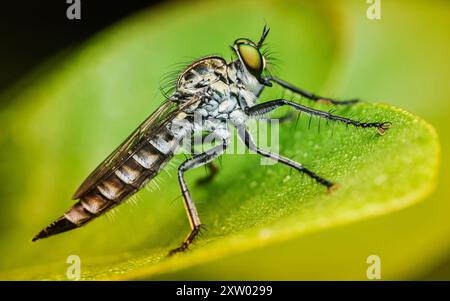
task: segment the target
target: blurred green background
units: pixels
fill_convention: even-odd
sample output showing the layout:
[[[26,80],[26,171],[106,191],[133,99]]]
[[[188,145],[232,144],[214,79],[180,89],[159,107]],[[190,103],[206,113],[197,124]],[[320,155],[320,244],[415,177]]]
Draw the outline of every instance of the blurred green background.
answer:
[[[448,193],[449,165],[448,159],[450,127],[447,120],[450,109],[449,99],[450,59],[450,4],[445,1],[381,1],[381,21],[366,18],[367,2],[356,1],[217,1],[171,2],[157,5],[121,21],[73,49],[44,62],[26,77],[2,92],[0,117],[4,128],[0,133],[1,159],[0,176],[5,184],[0,189],[2,205],[0,224],[0,274],[2,278],[39,279],[66,268],[65,259],[70,253],[89,257],[89,265],[107,262],[117,264],[105,274],[123,273],[149,249],[162,249],[183,237],[187,224],[179,201],[167,204],[179,195],[174,177],[167,177],[160,185],[163,190],[152,192],[142,191],[138,205],[126,205],[117,213],[70,234],[32,245],[29,240],[36,232],[71,205],[69,198],[78,183],[122,138],[160,102],[159,85],[163,73],[174,70],[173,64],[214,52],[229,57],[229,44],[239,36],[257,37],[265,20],[272,29],[268,40],[280,61],[277,74],[319,94],[344,98],[357,97],[373,102],[383,102],[403,108],[424,118],[437,129],[442,147],[442,161],[436,191],[424,201],[399,211],[345,225],[336,226],[278,242],[179,269],[166,268],[156,279],[365,279],[366,257],[377,253],[382,259],[382,279],[450,279],[450,230]],[[209,208],[202,202],[198,207],[208,212],[227,210],[223,207]],[[198,199],[212,192],[197,190]],[[224,177],[232,172],[224,163]],[[164,227],[176,228],[162,234]],[[267,260],[269,254],[277,254],[275,259]]]

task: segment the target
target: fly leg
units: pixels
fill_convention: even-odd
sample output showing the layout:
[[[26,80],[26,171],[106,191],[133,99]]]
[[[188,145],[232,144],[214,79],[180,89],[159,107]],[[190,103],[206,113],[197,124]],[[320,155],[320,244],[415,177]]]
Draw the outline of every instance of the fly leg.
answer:
[[[278,78],[270,76],[264,79],[264,82],[274,82],[281,86],[282,87],[302,96],[316,102],[321,103],[337,105],[351,105],[356,103],[359,102],[359,99],[343,100],[338,100],[326,97],[319,96],[307,91],[294,86]]]
[[[319,176],[313,172],[303,166],[302,164],[276,154],[265,151],[261,149],[256,146],[250,133],[246,129],[242,127],[238,127],[238,135],[240,139],[245,145],[249,149],[263,156],[286,165],[294,169],[307,175],[313,179],[318,183],[326,187],[330,191],[336,188],[337,186],[336,184],[326,179]]]
[[[386,130],[390,128],[391,124],[390,122],[373,122],[369,123],[356,121],[351,119],[334,115],[328,112],[323,111],[314,109],[285,99],[277,99],[262,103],[249,107],[245,108],[245,113],[250,116],[256,116],[265,114],[278,108],[286,105],[292,107],[300,112],[304,112],[308,114],[317,116],[332,121],[336,121],[344,123],[348,125],[352,125],[356,127],[367,128],[377,128],[379,134],[382,135],[384,134]]]
[[[212,181],[214,179],[217,174],[219,170],[218,166],[213,162],[209,162],[206,166],[208,170],[208,171],[207,175],[201,178],[196,181],[196,185],[201,186],[205,185]],[[195,149],[193,148],[197,145],[203,145],[203,143],[207,141],[209,135],[205,134],[203,135],[202,135],[200,141],[196,138],[200,138],[200,137],[192,137],[191,150],[191,154],[195,154]]]
[[[208,169],[208,174],[205,176],[197,180],[196,185],[202,186],[207,184],[211,182],[215,177],[217,174],[219,170],[218,166],[212,162],[211,162],[206,165],[206,166]]]
[[[168,255],[172,255],[178,252],[185,251],[188,247],[193,241],[198,233],[199,233],[201,224],[196,207],[191,196],[184,178],[184,172],[204,165],[210,162],[221,155],[225,150],[227,146],[227,141],[223,140],[222,144],[208,150],[203,153],[194,156],[181,164],[178,169],[178,178],[186,211],[190,225],[191,229],[190,233],[179,247],[170,251]]]
[[[278,120],[279,123],[282,124],[286,123],[293,120],[295,116],[296,115],[291,112],[286,113],[286,114],[279,117],[271,118],[272,117],[266,118],[264,117],[259,119],[259,120],[268,121],[274,120]]]
[[[288,112],[288,113],[278,118],[260,118],[260,120],[269,121],[273,119],[278,119],[278,122],[281,123],[285,123],[290,121],[294,119],[295,115],[290,112]],[[269,81],[266,81],[264,86],[262,84],[258,92],[257,90],[256,96],[259,97],[263,91],[266,86],[268,86],[270,87],[271,85]]]

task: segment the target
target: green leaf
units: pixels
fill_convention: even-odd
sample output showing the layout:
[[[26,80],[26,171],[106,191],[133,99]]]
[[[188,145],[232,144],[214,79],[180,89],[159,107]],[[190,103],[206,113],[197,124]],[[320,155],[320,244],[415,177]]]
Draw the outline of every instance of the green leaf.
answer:
[[[2,154],[10,159],[0,167],[0,178],[9,184],[0,190],[4,208],[1,213],[2,233],[0,275],[2,279],[66,279],[66,257],[73,254],[81,257],[83,279],[220,279],[257,278],[260,270],[272,269],[275,276],[280,274],[269,262],[280,260],[291,262],[293,268],[298,268],[302,252],[298,242],[303,236],[400,209],[419,201],[433,190],[438,164],[439,146],[434,129],[420,118],[400,109],[386,105],[365,103],[348,108],[341,108],[335,114],[349,116],[369,122],[390,121],[394,126],[382,137],[374,130],[349,128],[341,124],[327,124],[314,118],[309,129],[307,116],[301,117],[296,128],[295,122],[280,125],[280,153],[302,163],[319,174],[340,184],[342,188],[330,194],[309,179],[278,164],[262,166],[257,155],[224,155],[219,176],[207,187],[195,187],[194,181],[205,174],[204,170],[191,171],[187,177],[202,220],[208,229],[189,252],[168,259],[164,254],[183,240],[189,229],[181,201],[175,173],[176,166],[184,157],[176,157],[167,172],[157,178],[159,189],[139,192],[137,203],[122,205],[119,211],[78,230],[31,244],[32,235],[71,205],[70,197],[80,181],[144,118],[163,100],[158,90],[160,77],[173,69],[172,64],[184,59],[221,51],[228,57],[228,45],[239,36],[257,37],[263,25],[263,15],[272,28],[269,38],[283,62],[278,71],[280,77],[311,90],[318,90],[337,63],[340,49],[336,48],[338,36],[329,20],[336,16],[334,11],[310,4],[250,1],[245,3],[232,2],[215,4],[195,3],[189,7],[173,4],[140,14],[121,23],[96,37],[43,72],[36,72],[33,78],[19,86],[8,95],[10,105],[1,112],[0,118],[5,126],[0,135]],[[280,88],[263,94],[263,100],[280,96]],[[276,252],[276,244],[288,244],[290,252]],[[282,273],[273,278],[296,278]],[[363,273],[366,259],[361,259]],[[322,104],[319,109],[330,110]]]

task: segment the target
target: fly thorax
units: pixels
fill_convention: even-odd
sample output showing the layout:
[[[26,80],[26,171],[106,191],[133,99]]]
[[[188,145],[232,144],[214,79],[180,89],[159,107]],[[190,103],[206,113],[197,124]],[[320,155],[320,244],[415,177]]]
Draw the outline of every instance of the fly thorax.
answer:
[[[230,63],[227,69],[228,76],[231,82],[238,85],[243,89],[250,92],[256,96],[260,90],[262,86],[259,82],[258,79],[249,72],[247,70],[242,64],[239,60],[237,60]]]
[[[206,57],[195,62],[188,66],[181,74],[177,82],[177,90],[182,94],[188,95],[197,94],[204,91],[215,83],[220,82],[225,79],[227,66],[225,61],[219,57]],[[219,86],[217,90],[222,90]]]
[[[248,72],[242,64],[241,65],[240,61],[235,61],[229,64],[228,71],[228,75],[230,82],[230,94],[236,98],[239,104],[242,109],[246,107],[253,106],[256,102],[259,92],[262,86],[254,76]]]
[[[230,93],[230,86],[226,83],[222,81],[217,81],[209,86],[205,91],[201,102],[194,112],[195,117],[200,117],[204,119],[215,119],[226,120],[229,118],[229,114],[237,108],[239,107],[237,97],[236,97]]]

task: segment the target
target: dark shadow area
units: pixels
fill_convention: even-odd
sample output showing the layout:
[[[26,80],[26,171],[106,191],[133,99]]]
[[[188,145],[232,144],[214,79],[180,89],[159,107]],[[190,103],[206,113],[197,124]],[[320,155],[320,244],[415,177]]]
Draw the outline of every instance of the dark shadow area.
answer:
[[[66,15],[66,11],[71,4],[66,4],[67,0],[48,0],[46,1],[10,1],[3,4],[0,10],[0,92],[6,89],[42,62],[62,50],[78,44],[104,28],[133,13],[150,6],[158,4],[161,0],[105,1],[94,1],[80,0],[81,6],[81,20],[69,20]]]

